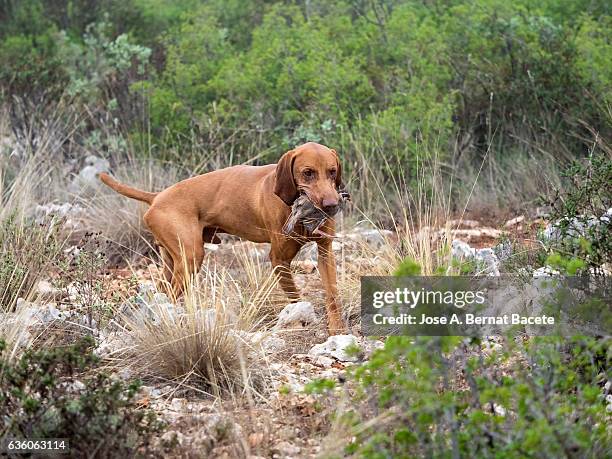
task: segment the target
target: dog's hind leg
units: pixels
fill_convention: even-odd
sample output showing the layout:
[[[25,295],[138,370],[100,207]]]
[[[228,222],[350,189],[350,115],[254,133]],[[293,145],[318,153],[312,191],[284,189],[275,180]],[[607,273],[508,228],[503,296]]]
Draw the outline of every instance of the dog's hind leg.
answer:
[[[159,247],[160,255],[162,266],[162,277],[158,283],[158,289],[167,293],[170,293],[169,290],[171,288],[171,284],[173,272],[173,259],[168,250],[164,246],[160,244]]]
[[[144,216],[145,221],[157,239],[171,258],[171,263],[166,263],[167,267],[172,269],[171,275],[165,278],[170,281],[172,291],[175,299],[179,297],[193,274],[199,270],[204,257],[202,230],[200,223],[196,220],[189,222],[179,216],[157,211],[152,207]]]

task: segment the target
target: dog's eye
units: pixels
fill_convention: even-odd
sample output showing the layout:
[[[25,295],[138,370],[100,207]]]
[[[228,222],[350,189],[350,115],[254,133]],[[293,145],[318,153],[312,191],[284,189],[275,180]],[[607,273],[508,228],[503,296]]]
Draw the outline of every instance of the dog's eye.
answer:
[[[314,171],[308,169],[303,171],[303,174],[306,179],[312,179],[314,176]]]
[[[335,178],[337,173],[338,172],[334,169],[330,170],[329,173],[331,178]]]

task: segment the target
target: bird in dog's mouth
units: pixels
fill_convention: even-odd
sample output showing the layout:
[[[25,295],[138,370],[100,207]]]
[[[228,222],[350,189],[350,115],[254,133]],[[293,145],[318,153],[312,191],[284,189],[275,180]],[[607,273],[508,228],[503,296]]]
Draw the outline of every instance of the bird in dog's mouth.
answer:
[[[309,235],[326,235],[319,229],[326,220],[333,217],[344,208],[350,199],[350,195],[345,189],[338,190],[339,202],[332,213],[326,212],[315,205],[305,192],[301,193],[291,206],[291,213],[284,225],[282,230],[283,234],[288,235],[293,232],[297,223],[301,223],[304,228]]]

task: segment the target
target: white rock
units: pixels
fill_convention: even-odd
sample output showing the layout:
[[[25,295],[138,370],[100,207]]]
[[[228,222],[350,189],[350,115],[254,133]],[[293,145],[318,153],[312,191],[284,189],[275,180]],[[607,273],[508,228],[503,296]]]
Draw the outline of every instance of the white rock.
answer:
[[[71,193],[80,193],[95,190],[101,185],[97,175],[102,172],[108,172],[110,168],[110,164],[107,160],[91,155],[85,159],[85,166],[73,180],[68,188]]]
[[[454,238],[460,239],[464,239],[468,241],[474,239],[485,238],[489,238],[496,239],[500,237],[504,234],[503,232],[494,228],[486,227],[475,229],[472,228],[468,229],[452,229],[450,230],[442,229],[438,231],[438,237],[445,237],[449,234]]]
[[[147,322],[151,322],[155,324],[159,323],[161,318],[173,321],[184,314],[184,309],[173,304],[168,298],[166,294],[157,291],[151,282],[143,282],[139,284],[139,294],[131,301],[123,304],[120,309],[119,314],[129,321],[137,325]]]
[[[493,409],[496,415],[503,417],[505,417],[506,413],[506,409],[503,406],[496,403],[493,403]]]
[[[381,229],[377,229],[357,228],[354,232],[346,234],[347,238],[357,242],[363,242],[376,248],[379,248],[385,245],[393,234],[393,232],[388,230]]]
[[[289,304],[280,312],[275,329],[297,325],[301,326],[315,322],[317,319],[312,302],[302,301]]]
[[[301,448],[286,441],[282,441],[277,443],[273,446],[272,450],[280,454],[282,458],[295,457],[300,454]]]
[[[466,243],[455,238],[452,242],[451,256],[460,260],[472,260],[476,261],[478,270],[483,272],[490,276],[500,276],[499,265],[499,260],[493,249],[489,248],[476,249],[471,247]]]
[[[599,226],[608,226],[612,220],[612,208],[609,208],[606,212],[599,217],[582,215],[572,219],[565,218],[556,222],[548,224],[543,233],[542,236],[545,241],[554,241],[560,239],[562,235],[560,227],[562,222],[566,226],[565,231],[565,236],[572,238],[583,236],[587,229]]]
[[[343,362],[353,362],[358,361],[359,356],[347,353],[347,349],[351,347],[358,346],[358,339],[353,335],[332,335],[324,343],[318,344],[312,347],[308,354],[314,357],[321,355],[331,357]]]
[[[100,332],[98,344],[93,353],[99,357],[107,357],[126,349],[130,349],[133,345],[133,339],[129,334],[121,330],[114,332],[104,330]]]
[[[474,259],[480,263],[485,273],[490,276],[500,276],[499,265],[499,261],[493,249],[489,248],[484,248],[480,249],[476,249],[476,251]]]
[[[187,404],[187,400],[184,398],[173,398],[170,403],[170,409],[178,412],[182,411],[186,408]]]
[[[286,341],[275,333],[265,333],[260,331],[254,332],[248,332],[241,330],[237,330],[232,332],[245,342],[251,344],[251,345],[260,347],[265,353],[277,353],[283,350],[287,347]]]
[[[451,245],[452,247],[451,253],[453,257],[460,259],[469,259],[474,257],[475,253],[475,249],[469,246],[466,242],[459,240],[453,240]]]
[[[534,278],[543,277],[548,277],[559,276],[561,273],[557,270],[556,270],[549,266],[544,266],[534,270],[532,275]]]
[[[315,363],[325,368],[330,368],[332,365],[334,361],[333,359],[324,355],[318,355],[315,360]]]
[[[40,305],[36,303],[27,302],[22,298],[17,299],[17,310],[24,311],[25,315],[24,317],[28,325],[38,323],[46,325],[56,320],[64,320],[68,316],[58,309],[54,303]]]
[[[287,344],[285,340],[273,334],[266,337],[260,342],[261,346],[265,353],[270,353],[274,354],[282,351],[287,348]]]

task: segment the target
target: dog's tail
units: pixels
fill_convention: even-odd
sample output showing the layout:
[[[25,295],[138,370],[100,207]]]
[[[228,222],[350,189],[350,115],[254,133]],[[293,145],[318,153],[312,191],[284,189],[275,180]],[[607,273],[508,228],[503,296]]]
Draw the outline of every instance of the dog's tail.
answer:
[[[102,182],[117,192],[123,195],[146,203],[151,204],[153,200],[157,195],[157,193],[146,192],[120,183],[105,173],[100,173],[99,177]]]

